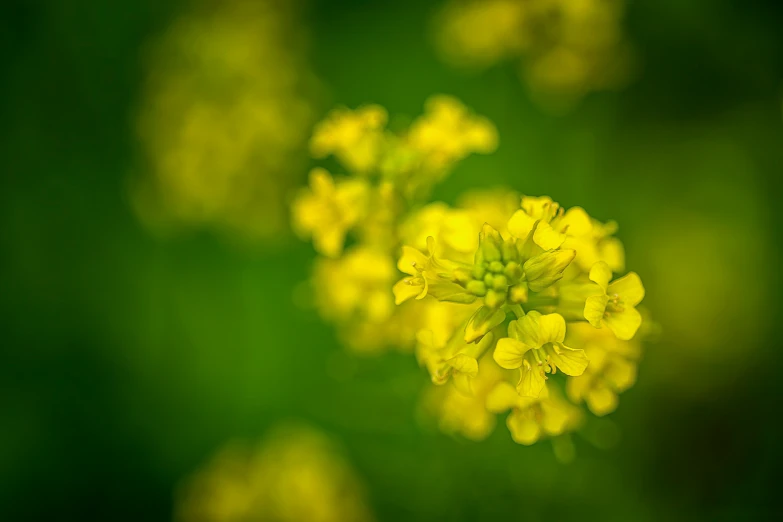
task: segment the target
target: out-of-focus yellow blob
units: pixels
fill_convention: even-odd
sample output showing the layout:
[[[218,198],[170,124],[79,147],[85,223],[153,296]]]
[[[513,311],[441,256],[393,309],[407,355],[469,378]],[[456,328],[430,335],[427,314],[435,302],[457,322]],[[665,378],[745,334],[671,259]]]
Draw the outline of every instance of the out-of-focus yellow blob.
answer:
[[[485,68],[507,59],[520,59],[522,76],[535,96],[545,105],[555,108],[568,107],[589,92],[619,87],[628,79],[631,66],[631,54],[623,36],[622,23],[624,12],[624,0],[451,0],[444,6],[434,24],[437,48],[445,61],[457,66],[469,68]]]
[[[618,402],[618,394],[623,392],[635,384],[637,367],[641,352],[641,335],[629,341],[620,340],[607,328],[597,329],[586,323],[574,323],[569,327],[566,341],[572,345],[583,349],[590,362],[584,374],[568,378],[567,393],[569,398],[576,403],[585,402],[593,413],[600,416],[610,413],[616,409]]]
[[[136,123],[145,167],[133,180],[131,195],[134,207],[142,221],[158,232],[205,226],[252,239],[272,239],[286,230],[286,195],[303,176],[305,146],[314,114],[310,95],[315,84],[304,57],[304,35],[297,15],[299,2],[276,0],[232,0],[221,2],[198,2],[193,10],[176,20],[148,50],[147,77]]]
[[[248,521],[301,522],[368,522],[374,519],[367,501],[363,485],[350,465],[332,441],[318,431],[300,426],[280,427],[255,447],[237,442],[227,444],[203,467],[182,483],[176,498],[175,519],[179,522],[244,522]]]

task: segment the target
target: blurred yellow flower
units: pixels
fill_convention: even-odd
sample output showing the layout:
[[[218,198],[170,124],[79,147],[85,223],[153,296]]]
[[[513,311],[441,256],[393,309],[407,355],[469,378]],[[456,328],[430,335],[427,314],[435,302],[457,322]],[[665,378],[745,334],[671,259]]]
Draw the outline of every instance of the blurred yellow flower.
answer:
[[[246,521],[297,522],[305,520],[315,522],[368,522],[374,519],[367,501],[363,485],[333,442],[320,432],[301,426],[280,427],[255,447],[235,442],[225,446],[201,469],[182,483],[176,498],[175,519],[179,522],[242,522]]]
[[[531,445],[545,436],[555,436],[560,435],[578,426],[581,420],[581,413],[577,408],[545,388],[538,397],[520,396],[512,385],[507,382],[500,382],[489,394],[486,401],[487,409],[492,412],[499,413],[511,410],[511,414],[507,418],[507,425],[514,441],[521,444]]]
[[[319,253],[329,257],[336,257],[342,252],[347,231],[358,224],[361,219],[367,215],[369,202],[369,185],[362,179],[350,179],[335,181],[325,169],[315,168],[310,173],[310,186],[308,190],[304,190],[294,202],[292,212],[294,229],[304,238],[312,237],[314,246]]]
[[[632,62],[631,54],[623,33],[624,0],[449,0],[435,19],[434,30],[437,49],[444,60],[456,66],[468,68],[486,68],[504,60],[517,59],[521,61],[521,74],[533,94],[545,105],[559,108],[571,105],[589,92],[614,88],[622,85],[628,79]]]
[[[577,404],[584,401],[593,414],[602,416],[612,412],[617,408],[619,394],[625,391],[635,383],[638,363],[641,353],[641,343],[638,337],[629,341],[620,340],[608,329],[596,329],[586,323],[574,323],[569,329],[567,340],[575,346],[582,347],[590,363],[582,375],[569,378],[566,387],[568,397]]]
[[[384,127],[387,121],[387,114],[384,108],[376,105],[371,105],[358,108],[354,111],[344,108],[336,109],[330,112],[325,119],[316,126],[310,141],[310,148],[312,155],[316,158],[323,158],[329,155],[333,155],[350,170],[359,173],[364,173],[376,168],[384,145]]]
[[[145,224],[158,231],[197,227],[206,227],[252,239],[273,239],[286,232],[286,195],[300,180],[306,166],[302,158],[314,112],[311,97],[315,82],[305,59],[304,37],[298,16],[299,2],[230,0],[218,3],[198,2],[192,11],[178,18],[150,48],[147,63],[147,77],[136,123],[143,158],[141,170],[132,180],[131,193],[134,209]]]

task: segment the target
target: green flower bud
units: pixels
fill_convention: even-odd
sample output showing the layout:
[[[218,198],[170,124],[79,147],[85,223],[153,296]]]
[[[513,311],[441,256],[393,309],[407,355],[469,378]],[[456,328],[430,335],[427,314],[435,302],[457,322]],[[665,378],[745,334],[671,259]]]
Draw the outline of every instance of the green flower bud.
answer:
[[[473,280],[468,282],[466,287],[467,291],[474,295],[481,297],[485,295],[487,291],[486,285],[481,281]]]

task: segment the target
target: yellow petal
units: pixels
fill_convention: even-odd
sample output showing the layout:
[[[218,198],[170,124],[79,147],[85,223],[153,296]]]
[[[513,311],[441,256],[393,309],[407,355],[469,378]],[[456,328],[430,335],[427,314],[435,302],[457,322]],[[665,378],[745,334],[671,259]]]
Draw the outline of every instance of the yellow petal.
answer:
[[[478,363],[476,359],[464,354],[459,354],[448,360],[447,363],[455,374],[463,374],[474,379],[478,374]]]
[[[625,305],[633,307],[640,303],[644,297],[645,291],[640,278],[635,272],[631,272],[613,282],[608,287],[608,294],[611,295],[617,294],[621,297]]]
[[[593,228],[591,219],[585,210],[580,207],[571,207],[559,222],[559,229],[564,231],[569,236],[586,236],[592,234]]]
[[[402,254],[397,264],[397,266],[400,271],[410,275],[417,275],[425,269],[428,261],[427,257],[420,251],[410,246],[402,246]]]
[[[623,244],[618,238],[607,238],[599,244],[598,248],[600,258],[616,273],[624,271],[625,265],[625,256]]]
[[[487,395],[486,402],[486,408],[493,413],[501,413],[518,406],[520,397],[512,384],[502,381]]]
[[[543,221],[539,221],[534,233],[533,238],[535,243],[545,250],[550,250],[560,248],[567,236],[556,231],[547,223]]]
[[[547,352],[552,362],[565,374],[571,376],[577,376],[582,375],[587,367],[589,362],[584,350],[580,349],[573,349],[561,344],[558,345],[550,344]]]
[[[520,370],[520,379],[517,385],[517,389],[520,395],[524,397],[531,397],[535,398],[540,396],[545,386],[545,380],[542,374],[542,370],[537,365],[529,367],[523,366]]]
[[[584,317],[594,328],[601,328],[601,321],[604,316],[609,297],[605,295],[595,295],[587,298],[584,309]]]
[[[543,343],[540,339],[540,321],[542,314],[534,310],[529,312],[524,316],[516,321],[513,331],[521,342],[533,348],[537,348],[541,347]]]
[[[510,219],[507,226],[510,233],[515,237],[523,240],[527,238],[535,226],[536,220],[530,216],[523,210],[520,209],[515,212]]]
[[[609,267],[605,262],[599,260],[590,270],[589,279],[598,284],[602,289],[606,290],[611,279],[612,275],[611,269]]]
[[[422,290],[422,285],[411,284],[414,279],[413,277],[406,277],[396,283],[393,287],[393,291],[395,298],[395,304],[399,305],[408,300],[419,295]]]
[[[623,391],[629,388],[635,383],[637,371],[636,364],[616,357],[606,368],[604,372],[604,377],[618,392]]]
[[[612,412],[617,408],[618,402],[618,398],[617,394],[607,387],[601,386],[602,387],[597,387],[588,392],[586,398],[586,402],[591,412],[598,416],[602,416]]]
[[[557,212],[560,206],[549,197],[547,196],[536,197],[532,196],[524,196],[521,201],[521,206],[523,210],[536,219],[543,219],[548,222]]]
[[[629,340],[633,338],[640,326],[642,321],[642,315],[634,308],[627,308],[621,312],[614,312],[607,314],[604,320],[607,325],[619,340]]]
[[[514,441],[520,444],[526,445],[530,445],[534,443],[539,439],[541,432],[540,426],[535,421],[533,417],[520,412],[515,411],[507,417],[507,425]]]
[[[467,397],[470,397],[474,395],[472,384],[473,379],[469,376],[464,374],[459,373],[452,376],[452,379],[455,387],[460,394]]]
[[[539,340],[542,345],[548,343],[561,343],[565,340],[566,326],[564,318],[559,314],[553,313],[551,314],[542,315],[539,320]]]
[[[530,348],[530,347],[515,339],[509,338],[501,338],[497,344],[493,356],[498,365],[507,369],[515,369],[523,365],[524,355]]]
[[[309,183],[314,193],[321,195],[326,195],[331,194],[334,190],[334,185],[333,178],[327,170],[319,167],[316,167],[310,171],[309,178]]]
[[[565,431],[569,418],[569,411],[553,401],[549,400],[541,403],[542,415],[541,426],[546,433],[551,436],[558,435]]]
[[[567,380],[566,391],[569,399],[573,402],[578,404],[582,402],[585,396],[590,390],[593,377],[589,374],[578,377],[572,377]]]
[[[324,256],[334,258],[338,257],[342,252],[345,239],[345,232],[341,227],[333,226],[328,229],[320,233],[316,233],[313,238],[313,243],[316,250]]]

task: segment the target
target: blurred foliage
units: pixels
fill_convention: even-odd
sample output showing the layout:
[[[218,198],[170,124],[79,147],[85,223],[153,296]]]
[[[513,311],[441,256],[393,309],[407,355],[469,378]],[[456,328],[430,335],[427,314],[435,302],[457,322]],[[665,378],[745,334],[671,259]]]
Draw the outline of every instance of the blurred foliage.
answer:
[[[629,1],[624,26],[641,65],[638,79],[622,91],[589,94],[565,116],[550,115],[530,101],[513,65],[500,65],[468,77],[440,62],[431,45],[431,21],[443,2],[313,1],[301,15],[311,39],[309,63],[326,88],[327,105],[357,106],[373,100],[395,113],[418,114],[422,100],[436,91],[454,95],[497,124],[500,145],[495,155],[466,159],[434,196],[449,203],[468,188],[508,185],[530,194],[550,194],[566,206],[580,204],[623,225],[618,234],[627,247],[628,261],[651,289],[645,302],[662,325],[659,342],[646,352],[636,386],[624,395],[618,411],[586,432],[600,447],[575,439],[576,460],[561,466],[547,445],[521,448],[499,432],[480,445],[420,429],[414,418],[426,378],[409,357],[392,354],[376,359],[357,359],[342,352],[331,328],[295,305],[292,293],[315,257],[311,247],[293,244],[275,249],[261,243],[235,248],[205,231],[165,241],[152,237],[135,216],[127,189],[128,176],[137,174],[141,147],[134,132],[148,71],[144,48],[164,35],[191,6],[147,0],[107,2],[4,1],[0,23],[3,175],[0,179],[0,413],[0,517],[4,520],[172,520],[174,487],[232,437],[259,438],[281,418],[302,418],[335,435],[367,487],[378,520],[468,520],[524,517],[531,520],[721,520],[773,518],[780,513],[773,485],[783,458],[776,415],[783,359],[774,328],[780,313],[781,216],[774,210],[782,187],[783,144],[781,6],[770,0]]]

